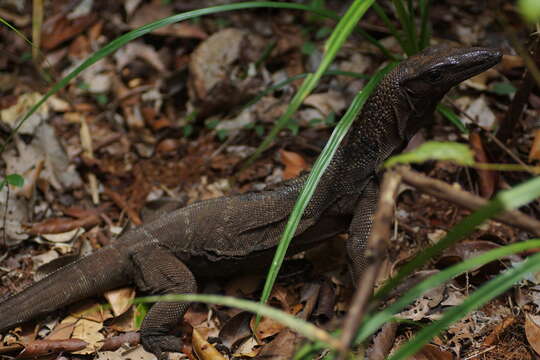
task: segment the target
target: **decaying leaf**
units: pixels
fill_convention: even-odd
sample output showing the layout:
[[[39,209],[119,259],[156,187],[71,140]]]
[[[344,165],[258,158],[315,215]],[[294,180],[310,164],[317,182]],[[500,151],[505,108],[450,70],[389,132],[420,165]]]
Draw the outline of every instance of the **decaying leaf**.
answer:
[[[207,342],[196,329],[193,329],[192,338],[192,342],[193,348],[200,360],[227,360],[219,351],[217,351],[215,347]]]

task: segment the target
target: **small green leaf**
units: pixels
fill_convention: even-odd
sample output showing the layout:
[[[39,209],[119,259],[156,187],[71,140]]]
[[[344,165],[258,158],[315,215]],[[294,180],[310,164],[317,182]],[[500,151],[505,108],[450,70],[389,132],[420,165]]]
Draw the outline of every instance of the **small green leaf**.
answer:
[[[540,2],[537,0],[519,0],[518,4],[518,8],[521,14],[526,20],[530,22],[534,22],[540,19]]]
[[[136,329],[139,329],[151,305],[152,304],[146,303],[138,303],[135,308],[134,324]]]
[[[491,91],[499,95],[508,95],[512,94],[516,92],[516,89],[511,83],[507,82],[496,82],[498,83],[494,83],[491,87]]]
[[[89,90],[90,88],[89,84],[85,82],[81,81],[82,82],[78,82],[76,86],[78,86],[76,87],[82,90]]]
[[[255,129],[256,134],[260,137],[264,136],[264,127],[261,125],[256,125],[254,129]]]
[[[9,174],[11,175],[7,175],[5,181],[9,184],[18,187],[22,187],[24,184],[24,179],[21,175],[17,174]]]
[[[206,127],[209,129],[215,129],[219,123],[219,120],[217,119],[213,119],[211,120],[206,122]]]
[[[331,126],[335,125],[336,121],[336,115],[333,111],[328,114],[324,121],[326,125]]]
[[[315,35],[315,39],[320,40],[326,38],[332,32],[332,28],[324,26],[324,27],[319,28]]]
[[[219,140],[222,141],[226,140],[228,136],[228,131],[224,129],[221,129],[216,131],[216,134]]]
[[[193,126],[190,124],[189,124],[183,127],[183,133],[184,137],[189,137],[193,132]]]
[[[450,160],[462,165],[466,165],[469,166],[474,164],[474,157],[472,151],[467,145],[453,142],[446,142],[428,141],[412,151],[394,156],[390,158],[385,162],[384,167],[390,167],[399,163],[418,163],[430,160]]]
[[[306,41],[302,46],[301,50],[303,54],[307,55],[311,55],[316,49],[316,45],[312,42],[308,41]]]
[[[106,94],[96,94],[95,97],[96,100],[99,105],[105,105],[109,102],[108,98]]]
[[[21,54],[20,59],[21,62],[25,62],[30,60],[32,59],[32,55],[30,51],[26,51]]]
[[[308,121],[308,125],[311,126],[315,126],[319,124],[323,123],[323,119],[319,118],[313,118]]]

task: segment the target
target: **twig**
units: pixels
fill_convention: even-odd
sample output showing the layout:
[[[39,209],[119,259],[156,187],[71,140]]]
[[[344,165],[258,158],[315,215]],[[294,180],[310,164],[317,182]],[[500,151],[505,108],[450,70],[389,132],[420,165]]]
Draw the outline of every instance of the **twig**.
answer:
[[[401,176],[393,171],[385,173],[381,187],[377,210],[374,217],[372,230],[368,239],[365,254],[367,265],[366,269],[361,278],[358,280],[357,289],[354,295],[349,312],[344,324],[343,333],[340,340],[344,349],[349,349],[354,339],[359,326],[360,325],[369,299],[372,294],[374,285],[385,253],[385,246],[391,234],[391,224],[393,219],[395,199],[398,187],[401,181]],[[345,360],[346,356],[346,352],[340,354],[339,360]]]
[[[138,213],[129,205],[127,200],[121,195],[115,192],[110,189],[105,187],[103,192],[110,197],[113,201],[120,209],[124,210],[132,222],[136,225],[141,225],[142,221]]]
[[[399,166],[396,171],[402,176],[404,182],[414,187],[423,192],[440,199],[445,200],[471,210],[476,210],[488,203],[485,199],[465,191],[452,186],[442,181],[430,178],[412,170],[404,166]],[[526,230],[536,236],[540,236],[540,221],[537,220],[517,210],[513,210],[502,213],[494,217],[497,221]]]
[[[514,130],[522,114],[524,109],[528,102],[529,96],[535,84],[535,80],[532,71],[528,68],[527,68],[521,84],[516,93],[506,115],[500,125],[500,128],[497,134],[498,139],[506,143],[508,139],[512,140]],[[540,38],[536,37],[534,44],[534,48],[532,51],[532,59],[537,66],[540,66]]]

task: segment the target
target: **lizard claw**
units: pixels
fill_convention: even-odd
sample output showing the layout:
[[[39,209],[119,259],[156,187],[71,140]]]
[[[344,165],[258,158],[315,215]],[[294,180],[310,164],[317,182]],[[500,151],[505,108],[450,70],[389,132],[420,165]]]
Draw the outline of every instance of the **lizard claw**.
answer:
[[[145,350],[154,354],[159,360],[163,360],[168,358],[167,352],[180,352],[182,347],[182,340],[178,337],[171,335],[146,335],[148,336],[141,335],[141,342]]]

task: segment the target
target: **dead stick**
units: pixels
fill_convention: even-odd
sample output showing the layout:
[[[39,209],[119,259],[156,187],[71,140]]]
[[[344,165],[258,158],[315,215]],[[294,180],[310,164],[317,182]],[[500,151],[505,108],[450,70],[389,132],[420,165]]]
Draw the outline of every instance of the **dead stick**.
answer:
[[[487,204],[487,200],[463,190],[457,188],[439,180],[433,179],[414,171],[407,167],[402,166],[397,168],[397,172],[403,177],[403,181],[423,192],[440,199],[445,200],[465,208],[472,210],[476,210]],[[540,236],[540,221],[537,220],[517,210],[513,210],[498,214],[494,217],[497,221],[520,228],[536,236]]]
[[[372,294],[374,285],[383,259],[388,241],[391,231],[391,225],[393,220],[395,199],[398,187],[401,181],[401,176],[393,171],[389,171],[384,175],[381,187],[377,210],[374,217],[372,230],[368,239],[365,254],[365,259],[367,263],[366,269],[357,283],[357,289],[354,295],[349,312],[344,324],[342,336],[340,340],[344,349],[349,349],[354,339],[365,312],[366,306]],[[346,360],[346,352],[342,352],[338,360]]]

